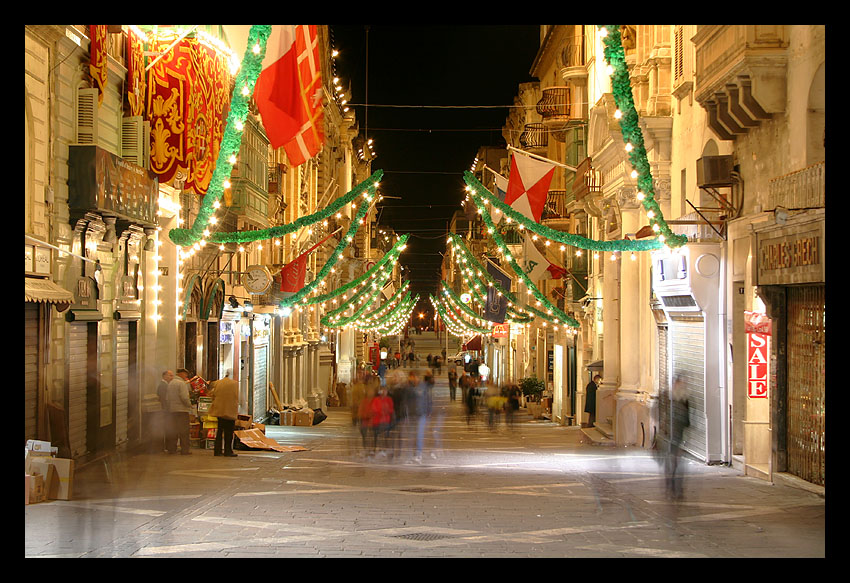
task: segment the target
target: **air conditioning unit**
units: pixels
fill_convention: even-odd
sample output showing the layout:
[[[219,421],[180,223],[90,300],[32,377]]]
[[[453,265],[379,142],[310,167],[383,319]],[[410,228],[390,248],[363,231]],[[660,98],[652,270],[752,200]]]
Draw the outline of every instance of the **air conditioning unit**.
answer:
[[[734,184],[733,175],[734,166],[732,154],[724,156],[705,156],[697,160],[697,186],[701,188],[709,187],[713,188],[724,187],[729,187]]]

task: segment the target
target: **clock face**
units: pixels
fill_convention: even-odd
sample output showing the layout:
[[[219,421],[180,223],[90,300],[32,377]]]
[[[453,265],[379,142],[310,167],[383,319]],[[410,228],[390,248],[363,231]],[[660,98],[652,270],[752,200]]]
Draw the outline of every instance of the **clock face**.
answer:
[[[272,283],[272,278],[267,268],[263,266],[248,266],[246,273],[243,277],[243,285],[249,293],[258,294],[265,293],[270,287]]]

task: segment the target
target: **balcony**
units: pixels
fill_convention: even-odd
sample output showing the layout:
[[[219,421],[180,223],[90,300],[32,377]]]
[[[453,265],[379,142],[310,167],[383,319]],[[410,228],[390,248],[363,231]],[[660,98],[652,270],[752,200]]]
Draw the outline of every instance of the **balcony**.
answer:
[[[786,27],[781,25],[710,25],[700,27],[693,40],[695,47],[695,72],[696,100],[708,111],[709,124],[722,139],[731,140],[746,133],[774,114],[784,112],[786,99],[786,76],[787,54],[789,42]]]
[[[519,138],[520,144],[523,150],[540,155],[545,155],[548,145],[548,134],[546,126],[543,123],[538,122],[525,124],[524,129]]]
[[[781,207],[788,210],[821,208],[825,208],[825,162],[821,162],[798,171],[773,179],[769,181],[767,211]]]
[[[556,87],[550,87],[542,89],[542,97],[538,102],[536,107],[537,111],[542,117],[543,123],[553,136],[560,142],[564,142],[564,133],[570,121],[571,106],[570,95],[570,88],[565,86],[560,86]]]
[[[578,167],[573,185],[572,194],[572,198],[578,202],[588,196],[602,193],[602,176],[600,172],[592,167],[590,158],[585,158]]]

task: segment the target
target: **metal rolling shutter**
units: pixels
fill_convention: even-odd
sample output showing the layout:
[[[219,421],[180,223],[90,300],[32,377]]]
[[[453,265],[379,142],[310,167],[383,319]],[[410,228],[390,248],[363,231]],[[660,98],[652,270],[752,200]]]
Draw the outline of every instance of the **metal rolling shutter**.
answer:
[[[74,458],[87,452],[86,435],[87,417],[87,323],[69,323],[66,328],[68,336],[68,409],[70,449]]]
[[[39,303],[25,302],[25,436],[25,440],[38,439],[38,390],[39,382],[38,357],[39,341],[38,337],[39,317]]]
[[[789,472],[813,484],[825,485],[825,286],[788,287],[787,300],[787,421],[786,439]]]
[[[701,316],[691,315],[680,317],[673,317],[669,325],[670,348],[672,356],[672,378],[681,373],[689,403],[689,426],[685,428],[683,436],[683,448],[701,461],[707,461],[705,405],[705,335],[704,322]]]
[[[129,375],[129,350],[130,322],[120,320],[116,325],[115,368],[115,383],[116,405],[115,421],[116,425],[116,444],[127,441],[128,399]]]
[[[267,356],[268,346],[264,345],[255,347],[254,354],[253,396],[253,410],[252,415],[254,419],[259,420],[263,418],[267,412],[267,405],[266,401],[267,393]]]
[[[668,326],[658,326],[658,376],[659,380],[658,397],[658,421],[657,438],[665,442],[669,442],[670,438],[670,385],[668,352],[669,348],[668,339]]]

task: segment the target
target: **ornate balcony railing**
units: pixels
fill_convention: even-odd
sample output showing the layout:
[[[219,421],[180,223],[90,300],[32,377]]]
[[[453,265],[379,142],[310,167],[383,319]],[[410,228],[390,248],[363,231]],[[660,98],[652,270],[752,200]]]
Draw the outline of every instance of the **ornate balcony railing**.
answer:
[[[825,207],[825,162],[821,162],[799,170],[770,180],[768,190],[768,201],[766,210],[772,210],[779,206],[788,209],[805,209]]]
[[[542,89],[542,98],[538,101],[536,109],[538,113],[542,116],[544,123],[549,122],[565,122],[569,120],[570,116],[570,88],[565,86],[559,86],[557,87],[550,87]]]
[[[532,150],[545,149],[548,145],[548,134],[545,125],[539,122],[526,124],[524,129],[519,139],[521,147],[525,150]]]

